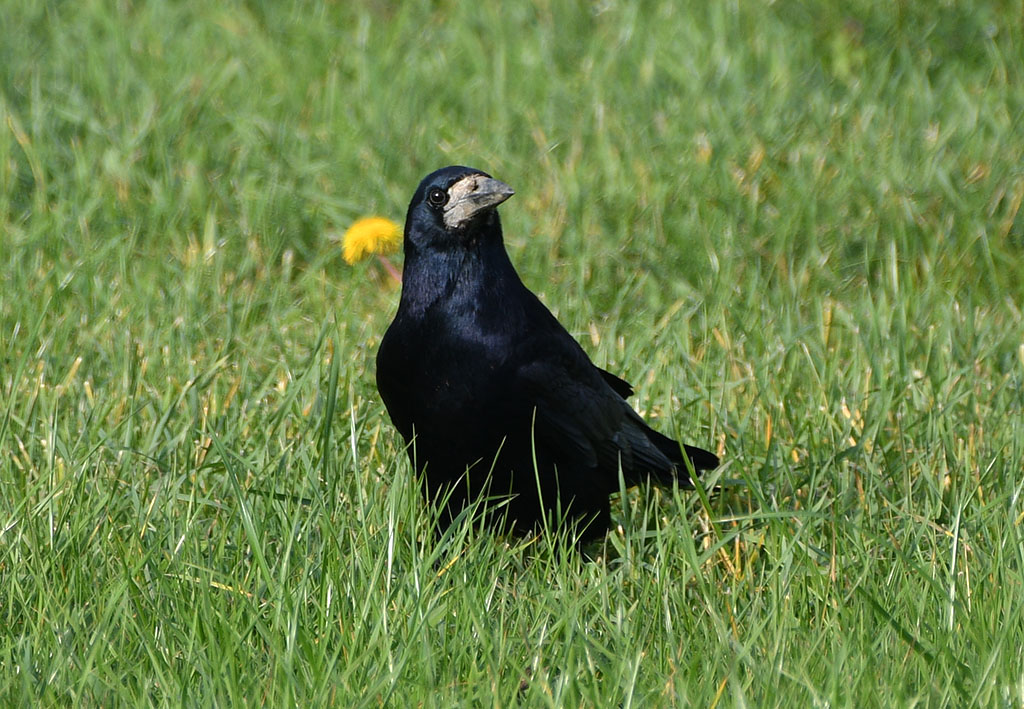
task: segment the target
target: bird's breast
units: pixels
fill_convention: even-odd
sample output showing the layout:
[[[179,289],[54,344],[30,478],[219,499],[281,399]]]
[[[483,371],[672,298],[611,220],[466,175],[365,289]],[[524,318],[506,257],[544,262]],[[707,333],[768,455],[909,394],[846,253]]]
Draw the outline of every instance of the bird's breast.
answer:
[[[515,396],[509,391],[511,378],[508,371],[509,339],[507,333],[474,326],[462,318],[454,322],[441,318],[426,318],[415,323],[396,321],[385,336],[378,355],[378,386],[393,417],[408,420],[420,431],[437,425],[450,426],[454,423],[469,431],[481,417],[506,414]]]

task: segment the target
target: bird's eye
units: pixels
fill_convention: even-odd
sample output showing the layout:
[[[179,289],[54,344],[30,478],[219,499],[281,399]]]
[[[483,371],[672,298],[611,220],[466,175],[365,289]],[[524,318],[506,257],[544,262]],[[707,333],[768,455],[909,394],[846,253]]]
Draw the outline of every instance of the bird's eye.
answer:
[[[448,196],[446,191],[435,187],[430,190],[427,197],[429,204],[435,207],[443,206],[447,202]]]

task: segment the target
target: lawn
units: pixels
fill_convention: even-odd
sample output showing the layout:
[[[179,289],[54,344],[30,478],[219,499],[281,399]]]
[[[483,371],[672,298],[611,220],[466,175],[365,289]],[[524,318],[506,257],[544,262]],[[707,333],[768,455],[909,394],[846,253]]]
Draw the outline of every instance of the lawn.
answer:
[[[530,706],[1021,706],[1024,695],[1024,33],[1021,0],[871,2],[814,0],[481,3],[467,0],[260,3],[4,0],[0,53],[0,705]],[[375,349],[397,305],[398,288],[374,259],[351,267],[341,259],[340,236],[356,218],[375,213],[399,221],[421,176],[452,162],[483,168],[518,191],[501,209],[509,251],[522,276],[600,364],[636,384],[635,406],[661,430],[717,451],[725,462],[698,491],[627,489],[614,501],[615,528],[593,559],[574,553],[559,535],[506,539],[475,528],[468,517],[440,538],[374,387]]]

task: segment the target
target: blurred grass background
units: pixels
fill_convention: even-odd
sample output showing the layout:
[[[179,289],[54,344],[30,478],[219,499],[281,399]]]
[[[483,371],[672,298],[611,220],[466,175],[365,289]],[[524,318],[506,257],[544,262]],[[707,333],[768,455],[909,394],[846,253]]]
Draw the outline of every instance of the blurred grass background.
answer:
[[[5,2],[0,60],[0,696],[2,704],[240,704],[621,706],[1018,705],[1024,700],[1024,502],[1024,212],[1024,8],[1020,2],[536,2],[509,7],[468,2]],[[337,238],[354,218],[377,213],[399,220],[420,177],[451,162],[479,166],[518,190],[502,211],[508,248],[523,276],[597,360],[638,385],[637,406],[662,429],[723,454],[723,475],[746,483],[710,497],[644,490],[623,494],[603,562],[557,552],[558,540],[502,540],[464,525],[438,541],[373,384],[373,354],[397,302],[397,290],[373,263],[346,267]]]

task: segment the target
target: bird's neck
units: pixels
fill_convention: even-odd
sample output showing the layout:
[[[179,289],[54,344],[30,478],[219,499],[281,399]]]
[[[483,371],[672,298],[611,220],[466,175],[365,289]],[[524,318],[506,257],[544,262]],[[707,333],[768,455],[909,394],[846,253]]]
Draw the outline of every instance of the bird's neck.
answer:
[[[444,302],[447,308],[472,307],[492,298],[499,298],[511,288],[523,287],[505,249],[499,228],[460,247],[446,250],[428,249],[406,250],[400,310],[408,316],[423,316],[436,305]]]

